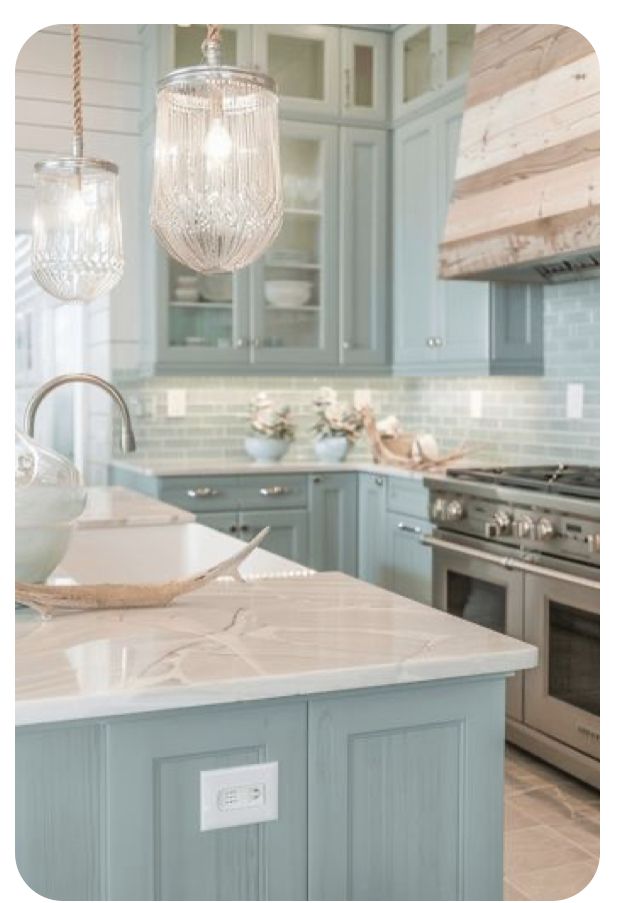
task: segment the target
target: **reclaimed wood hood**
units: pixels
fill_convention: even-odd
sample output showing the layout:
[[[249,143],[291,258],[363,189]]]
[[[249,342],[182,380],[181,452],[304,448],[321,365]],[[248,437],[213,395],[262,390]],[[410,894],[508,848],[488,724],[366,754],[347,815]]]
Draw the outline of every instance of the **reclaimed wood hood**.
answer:
[[[597,57],[588,41],[573,29],[555,25],[477,25],[456,167],[454,188],[439,253],[439,276],[449,279],[487,279],[546,282],[599,275],[599,71]]]

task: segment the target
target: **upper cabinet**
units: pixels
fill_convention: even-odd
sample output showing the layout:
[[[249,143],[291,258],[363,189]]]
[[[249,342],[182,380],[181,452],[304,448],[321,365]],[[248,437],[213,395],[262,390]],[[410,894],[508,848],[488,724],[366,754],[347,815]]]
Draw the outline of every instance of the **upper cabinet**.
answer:
[[[336,77],[339,61],[339,31],[335,27],[311,25],[255,25],[253,29],[254,61],[260,70],[268,73],[275,79],[280,99],[280,109],[284,112],[302,114],[323,114],[338,115],[340,104],[339,85]]]
[[[453,87],[465,79],[469,71],[474,31],[474,25],[466,24],[450,25],[406,25],[395,31],[393,49],[394,84],[393,115],[396,120],[414,112],[445,90]]]
[[[343,28],[341,32],[341,52],[342,86],[341,113],[343,119],[374,123],[384,123],[387,117],[390,77],[388,48],[389,38],[385,33]]]

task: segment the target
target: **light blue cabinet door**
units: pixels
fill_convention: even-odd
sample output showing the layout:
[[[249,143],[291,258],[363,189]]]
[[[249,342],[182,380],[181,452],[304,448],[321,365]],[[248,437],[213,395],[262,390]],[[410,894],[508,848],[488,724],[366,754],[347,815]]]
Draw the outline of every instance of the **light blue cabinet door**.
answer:
[[[340,360],[345,366],[362,367],[385,364],[387,357],[387,336],[386,327],[389,309],[389,291],[387,267],[388,238],[387,163],[388,136],[385,131],[370,129],[342,128],[341,132],[340,197],[340,301],[341,319]]]
[[[418,519],[389,512],[386,516],[386,551],[383,572],[383,586],[392,591],[425,604],[432,604],[432,556],[431,549],[420,541],[421,537],[430,532],[430,523]]]
[[[437,250],[435,228],[438,220],[436,174],[437,136],[435,119],[432,115],[421,117],[397,129],[394,134],[394,362],[397,371],[410,372],[435,365],[439,353],[434,345],[436,288],[435,270]]]
[[[543,286],[520,283],[493,283],[492,288],[490,333],[491,347],[491,372],[497,374],[513,373],[542,374],[544,369],[543,346]]]
[[[310,476],[310,566],[319,571],[338,571],[355,576],[357,571],[357,474],[323,473]]]
[[[239,538],[248,541],[264,527],[269,526],[271,531],[262,544],[262,548],[298,563],[307,565],[309,557],[308,526],[308,515],[306,510],[284,510],[260,511],[241,511],[239,517]]]
[[[309,900],[502,900],[503,852],[504,679],[500,679],[455,682],[321,698],[309,703]]]
[[[203,525],[227,534],[237,536],[238,534],[238,512],[231,512],[229,513],[200,514],[196,516],[196,522]]]
[[[110,824],[115,827],[109,836],[110,898],[122,900],[306,900],[306,703],[289,701],[272,704],[235,705],[158,714],[118,720],[110,726],[108,747]],[[279,772],[279,819],[267,823],[200,832],[200,771],[277,760]]]
[[[358,479],[358,578],[381,587],[383,580],[385,549],[386,477],[369,474],[359,474]]]
[[[436,280],[437,297],[436,308],[436,335],[441,341],[438,357],[441,369],[446,369],[443,364],[462,363],[464,372],[469,372],[472,365],[482,372],[488,367],[489,351],[489,302],[490,284],[486,282]],[[464,100],[460,99],[446,105],[438,115],[436,126],[437,156],[437,242],[442,238],[455,178],[455,169],[461,129]]]

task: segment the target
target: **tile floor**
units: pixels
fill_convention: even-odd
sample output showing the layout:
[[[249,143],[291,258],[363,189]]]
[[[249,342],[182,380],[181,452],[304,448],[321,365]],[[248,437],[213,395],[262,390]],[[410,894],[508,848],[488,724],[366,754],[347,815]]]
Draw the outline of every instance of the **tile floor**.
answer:
[[[599,792],[508,744],[506,761],[505,860],[505,900],[560,900],[575,895],[589,883],[597,867],[599,852]]]

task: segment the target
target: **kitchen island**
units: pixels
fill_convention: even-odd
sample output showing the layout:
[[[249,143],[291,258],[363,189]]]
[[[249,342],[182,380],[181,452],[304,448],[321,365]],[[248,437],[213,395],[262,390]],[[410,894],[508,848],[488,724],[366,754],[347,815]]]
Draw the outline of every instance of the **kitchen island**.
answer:
[[[247,563],[248,584],[222,579],[164,609],[65,614],[44,623],[28,611],[17,614],[17,862],[23,877],[38,893],[58,899],[501,899],[505,680],[510,673],[536,665],[535,648],[341,574],[314,574],[258,549]],[[200,795],[203,772],[277,762],[277,808],[270,820],[253,823],[206,829]],[[144,568],[163,567],[157,541],[173,546],[173,531],[193,531],[227,554],[238,541],[195,524],[118,528],[119,546],[132,558],[133,543],[148,542],[155,552]],[[113,530],[81,530],[76,576],[88,551],[111,546]],[[243,790],[251,785],[240,771]]]

